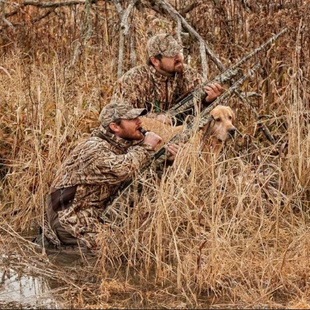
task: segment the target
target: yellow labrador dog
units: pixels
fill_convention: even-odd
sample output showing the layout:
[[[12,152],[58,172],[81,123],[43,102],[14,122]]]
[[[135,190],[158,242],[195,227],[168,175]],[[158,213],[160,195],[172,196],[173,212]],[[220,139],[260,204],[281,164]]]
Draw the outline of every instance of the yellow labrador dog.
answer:
[[[202,151],[206,151],[218,153],[223,146],[224,142],[231,138],[235,135],[236,129],[233,124],[235,120],[235,115],[233,111],[230,107],[226,106],[218,105],[214,109],[210,111],[211,121],[207,124],[204,127],[200,132],[202,144]],[[151,130],[161,136],[163,140],[162,144],[157,147],[160,148],[163,144],[167,142],[174,136],[183,130],[183,126],[171,127],[173,126],[166,125],[156,120],[145,117],[141,117],[142,121],[142,127],[147,130]]]
[[[231,108],[227,106],[218,105],[212,110],[210,112],[211,119],[209,123],[205,125],[202,131],[203,138],[202,141],[203,145],[202,147],[202,151],[207,151],[212,152],[218,155],[224,144],[228,140],[234,137],[236,132],[236,127],[234,126],[235,118],[235,114]]]

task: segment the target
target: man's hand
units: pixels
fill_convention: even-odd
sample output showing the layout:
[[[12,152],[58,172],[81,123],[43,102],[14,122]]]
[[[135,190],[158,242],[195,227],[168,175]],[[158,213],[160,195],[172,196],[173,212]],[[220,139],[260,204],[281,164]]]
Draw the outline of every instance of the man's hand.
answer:
[[[216,83],[212,84],[209,84],[204,87],[204,91],[206,92],[207,96],[205,100],[208,103],[210,103],[216,99],[224,90],[224,89],[220,84]]]
[[[170,161],[174,161],[177,153],[179,149],[179,146],[175,144],[170,144],[169,146],[168,144],[167,151],[167,160]]]
[[[145,144],[149,145],[154,149],[158,144],[162,142],[162,138],[156,134],[157,133],[151,132],[150,131],[145,134],[144,143]]]

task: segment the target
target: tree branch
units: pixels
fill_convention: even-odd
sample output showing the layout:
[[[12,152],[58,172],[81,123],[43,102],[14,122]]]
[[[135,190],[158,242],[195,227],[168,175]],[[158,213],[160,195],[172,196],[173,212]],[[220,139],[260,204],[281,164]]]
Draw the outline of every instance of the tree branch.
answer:
[[[92,3],[96,3],[100,0],[89,0],[91,1],[85,0],[79,0],[60,2],[55,3],[53,2],[41,2],[29,0],[25,0],[25,1],[21,3],[21,6],[29,6],[29,5],[43,8],[60,7],[66,6],[77,5],[81,4],[84,5],[88,2]]]
[[[132,35],[130,37],[130,57],[131,65],[132,67],[136,66],[137,59],[136,55],[135,44],[135,37],[136,36]]]
[[[188,13],[198,6],[198,2],[196,1],[194,1],[194,2],[188,5],[180,11],[180,13],[183,17],[186,13]]]
[[[124,35],[127,36],[129,31],[128,20],[129,15],[131,11],[135,5],[138,0],[131,0],[127,8],[123,13],[121,21],[121,27],[123,30]]]
[[[128,18],[131,11],[137,2],[139,0],[131,0],[126,10],[123,10],[120,4],[119,0],[114,0],[113,2],[115,5],[120,17],[121,22],[120,25],[119,49],[118,62],[117,78],[121,77],[123,73],[123,58],[124,50],[125,38],[129,33]]]
[[[1,2],[2,19],[5,24],[13,29],[14,29],[14,27],[11,22],[9,22],[6,18],[5,11],[5,7],[3,2]]]
[[[173,8],[172,5],[162,0],[158,0],[161,4],[169,10],[169,11],[180,19],[184,28],[186,28],[200,43],[200,47],[202,51],[203,48],[202,44],[203,45],[208,55],[211,59],[221,71],[224,71],[225,69],[224,65],[221,62],[214,54],[212,51],[206,44],[200,35],[195,31],[193,27],[189,25],[182,15]]]
[[[94,2],[91,0],[86,0],[85,3],[85,7],[84,11],[86,16],[84,20],[81,21],[80,30],[82,35],[83,41],[84,42],[77,42],[77,44],[75,48],[73,58],[71,64],[71,66],[73,66],[78,58],[81,54],[81,47],[85,47],[90,39],[92,35],[93,31],[92,26],[92,20],[90,14],[91,4]]]
[[[36,18],[31,21],[33,23],[35,23],[41,20],[49,15],[55,11],[55,8],[53,8],[47,11],[43,14],[40,16]]]

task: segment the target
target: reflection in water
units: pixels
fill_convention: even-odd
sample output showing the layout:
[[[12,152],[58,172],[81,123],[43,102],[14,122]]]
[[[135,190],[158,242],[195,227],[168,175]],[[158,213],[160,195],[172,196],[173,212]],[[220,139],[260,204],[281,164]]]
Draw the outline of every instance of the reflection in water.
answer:
[[[92,280],[93,274],[91,273],[92,277],[86,277],[86,273],[81,277],[81,273],[78,268],[82,268],[85,273],[88,270],[87,266],[94,266],[95,256],[83,256],[83,260],[79,250],[69,248],[64,251],[55,250],[51,251],[47,251],[48,257],[46,261],[32,260],[26,262],[21,255],[15,253],[13,243],[10,249],[14,252],[8,254],[0,254],[0,309],[13,309],[18,308],[23,309],[62,308],[58,300],[56,301],[57,290],[58,291],[64,288],[63,283],[58,281],[58,276],[64,275],[68,277],[75,283],[83,280],[88,281]],[[48,262],[54,264],[52,268]],[[62,269],[56,270],[57,266]],[[34,276],[33,270],[37,271]],[[41,268],[37,268],[40,264]],[[40,272],[38,276],[38,269]]]
[[[0,308],[36,308],[58,308],[56,302],[49,291],[50,290],[47,283],[44,279],[28,276],[20,276],[12,270],[6,271],[7,272],[0,271],[1,280],[0,293]]]
[[[5,268],[2,265],[0,268],[0,275],[1,279],[0,286],[0,308],[12,309],[16,308],[25,309],[54,308],[59,308],[56,302],[51,293],[50,287],[47,282],[44,278],[40,277],[29,276],[24,274],[20,275],[13,270]]]

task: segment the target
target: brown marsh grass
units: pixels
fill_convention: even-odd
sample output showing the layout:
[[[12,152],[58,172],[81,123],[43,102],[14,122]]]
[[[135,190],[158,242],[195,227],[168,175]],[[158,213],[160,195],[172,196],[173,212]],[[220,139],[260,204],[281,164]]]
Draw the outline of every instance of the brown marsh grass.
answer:
[[[229,104],[236,112],[238,129],[245,135],[228,144],[219,159],[206,162],[198,151],[198,146],[194,139],[185,145],[175,164],[164,173],[161,182],[140,175],[144,188],[129,216],[112,231],[101,233],[102,248],[96,260],[90,261],[84,259],[74,268],[56,265],[46,253],[38,251],[29,240],[38,230],[38,224],[42,221],[45,196],[60,162],[70,151],[77,141],[87,135],[97,124],[97,119],[101,109],[110,99],[117,71],[118,39],[119,26],[117,13],[112,5],[101,1],[97,7],[98,15],[92,15],[94,33],[75,60],[75,49],[77,42],[83,42],[83,10],[58,9],[57,13],[32,25],[28,20],[23,29],[2,29],[0,65],[1,205],[1,252],[12,258],[6,263],[23,272],[26,266],[33,273],[46,276],[60,285],[54,293],[61,299],[63,307],[82,308],[207,308],[310,308],[309,278],[309,211],[310,189],[309,73],[310,69],[309,41],[309,1],[248,1],[238,2],[227,0],[209,2],[197,1],[198,6],[185,16],[227,67],[284,27],[289,27],[289,32],[278,40],[272,47],[250,61],[262,60],[262,69],[241,89],[261,94],[250,102],[261,115],[260,121],[267,125],[276,140],[275,146],[267,140],[251,110],[236,97],[232,97]],[[148,9],[141,11],[135,9],[132,20],[137,46],[137,63],[143,63],[145,42],[149,33],[172,29],[174,22]],[[192,66],[200,67],[198,44],[189,38],[188,46]],[[209,61],[207,65],[210,78],[218,74],[217,68]],[[174,1],[179,8],[188,1]],[[29,7],[29,16],[39,12]],[[130,68],[130,61],[124,61],[125,68]]]

